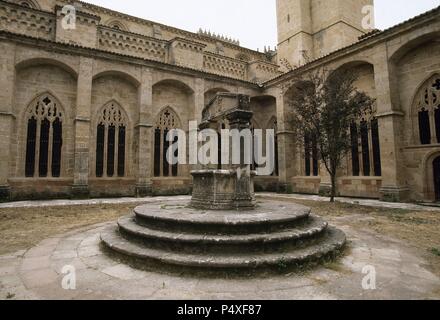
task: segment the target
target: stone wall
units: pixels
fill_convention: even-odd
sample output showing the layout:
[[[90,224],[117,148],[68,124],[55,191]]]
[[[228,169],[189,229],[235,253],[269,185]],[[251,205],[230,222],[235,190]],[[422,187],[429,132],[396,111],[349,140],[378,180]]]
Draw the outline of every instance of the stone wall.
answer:
[[[305,177],[303,153],[288,121],[289,107],[286,95],[298,77],[315,68],[325,67],[329,69],[347,68],[361,74],[356,86],[377,99],[375,115],[379,121],[382,177],[352,177],[349,157],[339,175],[338,186],[340,195],[395,200],[434,200],[432,162],[440,153],[440,144],[422,145],[417,141],[413,99],[423,84],[435,74],[440,74],[440,48],[438,42],[440,26],[438,9],[385,32],[377,34],[279,77],[277,67],[261,54],[224,41],[221,54],[216,39],[191,33],[84,4],[82,25],[84,37],[58,32],[55,5],[67,1],[39,0],[35,9],[23,8],[0,0],[0,59],[1,63],[0,86],[0,199],[39,198],[79,196],[116,196],[189,193],[191,189],[190,165],[181,165],[178,177],[153,177],[153,130],[160,112],[166,107],[176,113],[181,128],[188,132],[188,120],[201,119],[203,107],[220,91],[251,96],[255,127],[266,128],[276,122],[279,155],[279,177],[256,177],[257,190],[277,190],[283,192],[317,193],[329,184],[329,178],[321,164],[318,177]],[[56,100],[63,110],[63,139],[61,173],[60,178],[25,177],[26,126],[25,111],[41,94],[48,94]],[[112,101],[116,102],[127,116],[126,171],[124,177],[96,178],[96,119],[103,106]],[[21,21],[17,26],[10,19]],[[331,36],[325,36],[325,41],[331,41]],[[259,85],[255,83],[274,78]]]
[[[50,40],[100,49],[186,67],[222,75],[233,78],[263,82],[280,74],[278,67],[266,54],[241,47],[234,42],[203,34],[197,34],[126,15],[85,3],[76,3],[76,12],[75,29],[63,27],[71,11],[63,10],[63,6],[72,4],[67,0],[44,1],[37,9],[21,6],[19,0],[1,1],[0,3],[0,28],[12,32]],[[252,69],[251,76],[247,75],[247,68]],[[254,62],[258,62],[258,66],[249,65]]]

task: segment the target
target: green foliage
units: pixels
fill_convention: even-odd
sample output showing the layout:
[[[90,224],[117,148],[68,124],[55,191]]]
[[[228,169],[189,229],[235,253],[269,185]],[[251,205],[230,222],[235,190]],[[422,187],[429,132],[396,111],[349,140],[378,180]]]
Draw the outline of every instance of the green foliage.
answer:
[[[286,258],[280,258],[282,259],[278,260],[277,265],[278,270],[281,272],[285,271],[288,267],[288,264],[286,260],[284,259]]]
[[[291,111],[289,119],[298,141],[302,145],[305,140],[314,141],[319,155],[332,180],[331,197],[333,202],[336,192],[336,173],[341,166],[342,160],[351,149],[352,145],[350,133],[350,126],[361,118],[371,115],[375,100],[369,97],[366,93],[359,91],[355,88],[355,83],[359,76],[351,70],[341,69],[331,72],[324,69],[309,72],[302,79],[296,79],[288,93],[288,103]]]

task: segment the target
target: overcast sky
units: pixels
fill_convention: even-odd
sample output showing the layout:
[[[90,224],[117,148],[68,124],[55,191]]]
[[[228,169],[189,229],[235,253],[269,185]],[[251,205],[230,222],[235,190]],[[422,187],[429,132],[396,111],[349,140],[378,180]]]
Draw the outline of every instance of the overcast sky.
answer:
[[[149,0],[145,1],[135,0],[85,0],[85,1],[135,16],[195,32],[200,28],[206,29],[216,33],[220,33],[240,40],[241,45],[253,49],[262,48],[269,45],[273,47],[277,42],[276,25],[276,15],[275,0],[222,0],[218,1],[208,0]],[[376,22],[376,27],[382,29],[390,27],[396,24],[440,5],[440,0],[375,0]]]

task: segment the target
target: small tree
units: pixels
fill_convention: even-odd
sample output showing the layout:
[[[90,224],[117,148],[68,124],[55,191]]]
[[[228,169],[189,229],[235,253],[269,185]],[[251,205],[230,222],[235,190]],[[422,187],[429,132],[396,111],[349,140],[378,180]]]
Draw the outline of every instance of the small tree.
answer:
[[[336,194],[336,177],[337,171],[341,166],[342,160],[351,149],[352,145],[350,137],[350,125],[355,122],[366,112],[371,112],[375,100],[365,93],[357,90],[354,85],[358,77],[353,71],[342,69],[332,72],[323,69],[308,73],[304,78],[296,79],[295,93],[289,97],[288,103],[292,110],[290,119],[299,141],[304,141],[306,137],[312,137],[316,143],[317,151],[331,178],[331,202],[334,202]]]

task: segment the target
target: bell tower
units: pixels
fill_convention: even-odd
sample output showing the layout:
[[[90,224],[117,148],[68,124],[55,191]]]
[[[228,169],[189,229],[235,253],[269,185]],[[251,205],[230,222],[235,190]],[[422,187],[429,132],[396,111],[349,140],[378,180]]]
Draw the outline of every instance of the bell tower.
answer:
[[[277,0],[278,49],[278,63],[283,66],[289,65],[292,67],[298,66],[304,62],[304,54],[311,59],[320,57],[357,41],[360,36],[374,29],[374,13],[373,6],[374,0]]]

